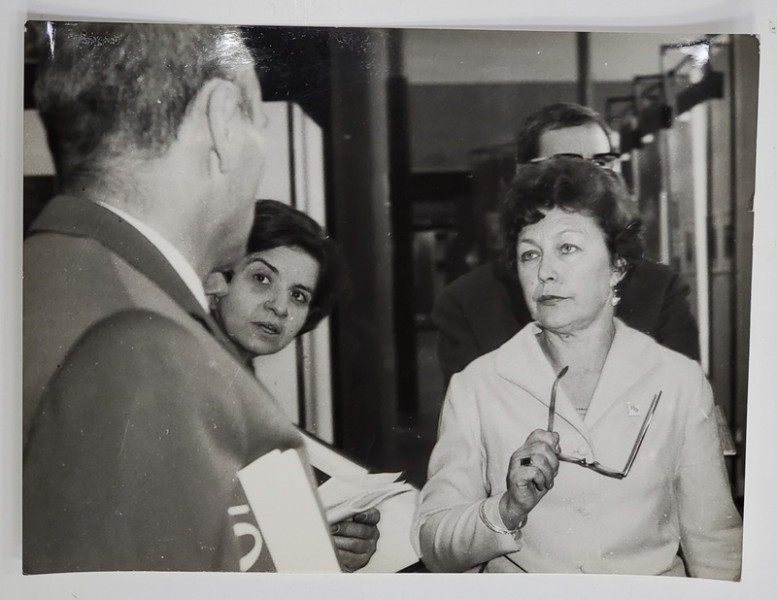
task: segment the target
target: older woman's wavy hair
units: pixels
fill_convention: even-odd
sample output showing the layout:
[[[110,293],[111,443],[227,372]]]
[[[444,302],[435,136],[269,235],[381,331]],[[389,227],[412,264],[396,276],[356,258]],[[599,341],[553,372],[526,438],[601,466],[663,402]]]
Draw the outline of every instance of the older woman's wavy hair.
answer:
[[[524,227],[539,222],[549,210],[557,208],[570,212],[578,212],[594,218],[602,231],[613,264],[625,274],[643,255],[642,225],[624,184],[616,173],[579,158],[553,157],[538,162],[520,165],[503,204],[502,217],[506,243],[507,261],[514,273],[517,268],[516,246],[519,234]]]
[[[246,247],[248,255],[283,246],[297,247],[305,252],[319,263],[319,272],[317,284],[312,297],[309,313],[305,322],[299,333],[302,334],[312,330],[326,317],[331,313],[338,298],[345,294],[348,288],[343,261],[339,248],[319,224],[305,213],[275,200],[260,200],[256,203],[254,221]]]

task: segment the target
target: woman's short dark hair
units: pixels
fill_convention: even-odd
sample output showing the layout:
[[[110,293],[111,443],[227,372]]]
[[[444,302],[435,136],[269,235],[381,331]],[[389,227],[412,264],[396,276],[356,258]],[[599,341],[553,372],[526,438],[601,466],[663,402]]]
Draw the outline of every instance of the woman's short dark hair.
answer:
[[[516,142],[516,160],[517,164],[523,164],[539,157],[539,140],[544,132],[580,126],[594,125],[600,127],[609,140],[611,132],[605,120],[595,111],[579,104],[565,102],[552,104],[544,107],[531,114],[523,123],[517,135]]]
[[[317,222],[306,214],[283,203],[273,200],[261,200],[256,203],[254,221],[246,247],[248,255],[280,247],[298,247],[317,261],[319,265],[318,281],[312,297],[309,313],[300,334],[311,331],[326,317],[330,314],[339,296],[344,293],[347,287],[341,254],[337,245]]]
[[[549,210],[557,208],[570,212],[578,212],[594,218],[602,231],[613,265],[620,259],[625,259],[624,272],[642,257],[644,250],[641,221],[624,184],[616,173],[579,158],[555,157],[541,161],[518,166],[515,177],[507,194],[502,213],[508,263],[514,272],[517,267],[516,246],[519,234],[525,226],[539,222]]]

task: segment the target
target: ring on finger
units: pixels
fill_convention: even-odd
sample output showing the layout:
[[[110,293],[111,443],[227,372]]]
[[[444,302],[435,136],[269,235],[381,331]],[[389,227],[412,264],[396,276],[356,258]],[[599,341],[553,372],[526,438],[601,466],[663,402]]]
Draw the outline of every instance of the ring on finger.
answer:
[[[521,457],[519,460],[519,465],[522,466],[529,466],[532,464],[532,460],[531,456],[526,456],[528,457]]]

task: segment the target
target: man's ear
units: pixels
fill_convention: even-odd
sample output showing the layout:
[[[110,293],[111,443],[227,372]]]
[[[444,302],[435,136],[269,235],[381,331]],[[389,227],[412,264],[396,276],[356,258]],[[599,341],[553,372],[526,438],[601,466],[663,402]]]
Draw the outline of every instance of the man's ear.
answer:
[[[611,286],[613,287],[622,281],[626,274],[628,268],[628,264],[626,260],[621,257],[617,257],[613,262],[611,269]]]
[[[208,275],[204,283],[204,290],[207,295],[222,297],[227,295],[229,290],[229,285],[224,274],[220,272],[215,272]]]
[[[241,108],[242,92],[238,84],[222,79],[213,79],[207,96],[206,113],[212,147],[217,163],[218,168],[221,173],[227,173],[234,167],[240,155],[242,148],[240,142],[246,124],[243,112]]]

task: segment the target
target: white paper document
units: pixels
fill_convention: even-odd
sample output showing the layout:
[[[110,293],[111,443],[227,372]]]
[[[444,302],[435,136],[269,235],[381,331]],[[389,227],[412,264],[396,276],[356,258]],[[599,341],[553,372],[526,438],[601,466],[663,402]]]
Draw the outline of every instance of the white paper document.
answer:
[[[282,451],[276,449],[262,456],[238,472],[238,476],[267,547],[278,572],[295,573],[318,573],[341,572],[338,560],[313,490],[298,452],[293,449]]]
[[[325,516],[328,523],[333,524],[349,518],[360,512],[376,507],[386,500],[396,495],[415,490],[410,484],[397,480],[401,473],[380,473],[351,476],[334,476],[318,487],[320,498],[325,511]]]
[[[417,505],[419,492],[414,486],[399,480],[401,473],[383,473],[371,474],[363,467],[304,431],[303,436],[311,465],[331,477],[317,488],[327,522],[333,524],[373,507],[380,511],[379,534],[376,551],[367,565],[356,572],[373,573],[393,573],[415,564],[419,559],[410,541],[410,533],[413,515]]]

